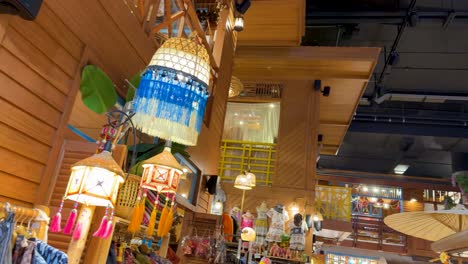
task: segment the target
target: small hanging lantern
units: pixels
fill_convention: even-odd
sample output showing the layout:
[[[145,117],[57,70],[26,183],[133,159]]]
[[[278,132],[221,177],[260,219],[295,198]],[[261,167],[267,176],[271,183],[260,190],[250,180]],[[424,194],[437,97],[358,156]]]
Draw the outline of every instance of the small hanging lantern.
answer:
[[[154,190],[160,193],[175,193],[177,189],[180,180],[183,173],[183,169],[172,154],[170,147],[165,147],[163,152],[143,162],[143,173],[140,186],[141,188]]]
[[[256,178],[255,174],[254,174],[249,171],[248,171],[245,173],[246,177],[250,182],[251,187],[255,187],[256,185]]]
[[[142,77],[140,84],[136,92],[133,106],[135,113],[133,120],[135,126],[143,132],[153,136],[190,146],[196,145],[203,121],[204,113],[208,96],[208,90],[210,75],[209,55],[206,49],[195,41],[177,37],[168,39],[156,52]]]
[[[244,20],[243,16],[240,15],[236,17],[234,23],[234,30],[238,32],[239,32],[243,31],[244,27]]]
[[[244,86],[240,79],[234,76],[232,76],[231,79],[228,96],[230,98],[238,96],[243,90],[244,88]]]
[[[106,150],[102,152],[80,161],[74,164],[71,169],[72,171],[68,185],[65,194],[66,199],[75,201],[84,204],[98,206],[109,206],[114,207],[116,200],[119,186],[124,180],[123,176],[124,172],[114,160],[110,152]]]
[[[238,175],[235,180],[234,185],[235,188],[243,190],[251,190],[252,188],[252,184],[250,179],[243,173],[239,175]]]

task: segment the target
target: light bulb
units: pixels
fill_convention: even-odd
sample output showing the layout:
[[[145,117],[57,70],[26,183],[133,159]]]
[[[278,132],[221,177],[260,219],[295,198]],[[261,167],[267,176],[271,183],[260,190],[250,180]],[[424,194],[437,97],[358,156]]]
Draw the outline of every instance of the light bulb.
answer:
[[[220,202],[216,202],[214,206],[216,210],[217,209],[218,210],[222,208],[222,203]]]
[[[368,192],[368,190],[369,190],[367,186],[364,186],[363,189],[364,192]]]

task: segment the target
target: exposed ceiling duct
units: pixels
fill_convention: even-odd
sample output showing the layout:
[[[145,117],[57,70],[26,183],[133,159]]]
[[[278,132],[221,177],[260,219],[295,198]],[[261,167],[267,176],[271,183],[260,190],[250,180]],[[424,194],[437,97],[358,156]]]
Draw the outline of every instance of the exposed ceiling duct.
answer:
[[[459,102],[468,102],[468,96],[444,95],[438,95],[418,94],[396,93],[387,93],[383,95],[374,99],[373,101],[380,104],[386,101],[394,101],[409,102],[430,103],[434,103]],[[361,98],[359,105],[363,106],[367,106],[371,104],[371,100],[368,98]]]

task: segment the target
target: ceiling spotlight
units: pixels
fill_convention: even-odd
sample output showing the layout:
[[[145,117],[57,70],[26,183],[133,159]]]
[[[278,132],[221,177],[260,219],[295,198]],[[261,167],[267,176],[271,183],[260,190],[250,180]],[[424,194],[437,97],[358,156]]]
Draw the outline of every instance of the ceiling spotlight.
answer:
[[[373,191],[375,193],[379,192],[379,190],[376,186],[375,188],[374,186]]]
[[[412,198],[411,197],[410,202],[417,202],[417,199],[416,198]]]
[[[409,165],[401,164],[397,164],[399,165],[395,166],[394,171],[395,174],[400,174],[400,175],[404,174],[409,167]]]
[[[367,186],[364,186],[363,189],[364,192],[368,192],[369,190]]]
[[[389,209],[389,205],[390,204],[386,203],[384,204],[383,205],[384,210],[385,209]]]

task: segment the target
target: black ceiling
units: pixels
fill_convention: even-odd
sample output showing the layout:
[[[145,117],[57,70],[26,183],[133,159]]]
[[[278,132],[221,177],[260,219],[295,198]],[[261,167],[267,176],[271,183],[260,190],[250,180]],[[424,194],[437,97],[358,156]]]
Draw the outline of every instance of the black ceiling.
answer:
[[[382,47],[382,52],[372,78],[365,92],[362,102],[357,110],[354,120],[337,156],[321,156],[319,167],[387,173],[391,173],[395,164],[402,163],[411,165],[405,175],[436,177],[448,177],[452,174],[451,167],[450,151],[466,151],[468,143],[468,1],[459,1],[421,0],[417,1],[361,0],[307,0],[306,34],[303,40],[303,45],[331,46],[359,46]],[[419,100],[423,96],[439,96]]]

